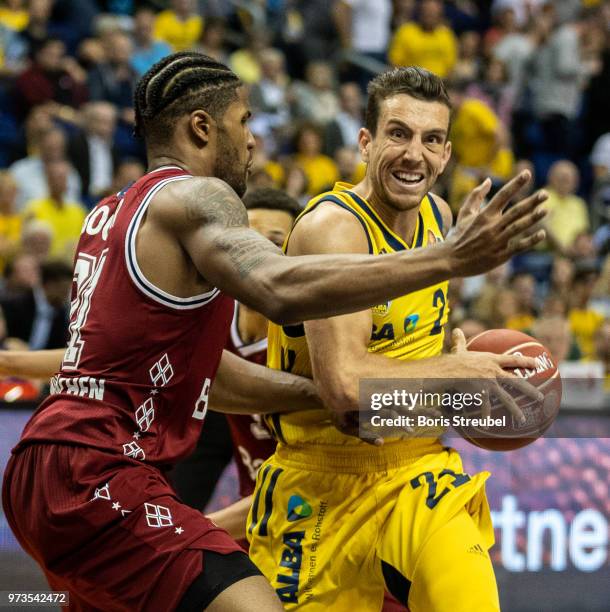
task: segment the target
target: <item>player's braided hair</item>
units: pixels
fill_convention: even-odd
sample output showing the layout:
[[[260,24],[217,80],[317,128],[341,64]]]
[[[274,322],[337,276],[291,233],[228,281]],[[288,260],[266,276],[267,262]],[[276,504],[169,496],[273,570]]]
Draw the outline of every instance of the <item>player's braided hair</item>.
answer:
[[[228,105],[236,96],[235,89],[241,85],[239,78],[225,65],[204,54],[189,51],[169,55],[152,66],[138,82],[134,96],[135,118],[135,135],[143,137],[149,142],[170,138],[174,120],[199,108],[204,110],[215,118],[221,117]]]

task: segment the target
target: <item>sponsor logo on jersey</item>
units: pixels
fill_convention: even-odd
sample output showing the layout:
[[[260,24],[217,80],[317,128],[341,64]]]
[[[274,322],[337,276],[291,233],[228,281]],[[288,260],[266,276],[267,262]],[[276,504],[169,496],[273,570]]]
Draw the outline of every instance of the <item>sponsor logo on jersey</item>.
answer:
[[[308,502],[298,495],[292,495],[288,500],[287,519],[289,522],[293,522],[307,518],[312,515],[312,508]]]
[[[381,316],[386,316],[389,312],[392,301],[391,300],[387,302],[386,303],[377,305],[372,307],[372,313]]]
[[[284,548],[282,550],[279,566],[283,572],[287,569],[290,573],[278,573],[276,577],[276,581],[279,586],[275,589],[280,600],[285,603],[299,603],[298,595],[299,583],[303,554],[302,541],[305,536],[305,531],[293,531],[283,535]]]
[[[419,320],[420,315],[416,313],[410,315],[405,318],[404,323],[404,334],[412,333],[415,329]]]

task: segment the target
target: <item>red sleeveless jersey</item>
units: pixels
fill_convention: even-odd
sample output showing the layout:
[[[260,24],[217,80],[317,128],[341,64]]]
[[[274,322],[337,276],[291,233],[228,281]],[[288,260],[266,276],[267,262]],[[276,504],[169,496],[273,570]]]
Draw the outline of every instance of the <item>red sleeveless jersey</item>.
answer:
[[[168,466],[189,454],[196,444],[207,409],[208,395],[226,342],[235,302],[215,288],[204,294],[186,298],[173,296],[155,286],[144,277],[136,257],[136,234],[153,196],[167,184],[191,178],[183,169],[169,166],[150,172],[124,191],[103,200],[92,210],[85,221],[75,257],[74,278],[71,300],[70,338],[61,370],[51,381],[51,394],[27,424],[18,447],[34,441],[80,444],[98,448],[159,466]]]
[[[240,496],[245,497],[253,493],[258,470],[263,462],[274,453],[276,444],[260,415],[245,415],[227,414],[227,418],[233,444],[234,456],[238,472]],[[266,365],[267,349],[267,338],[249,344],[243,341],[239,333],[238,320],[239,304],[236,303],[234,316],[226,348],[236,354],[249,361],[262,365]]]

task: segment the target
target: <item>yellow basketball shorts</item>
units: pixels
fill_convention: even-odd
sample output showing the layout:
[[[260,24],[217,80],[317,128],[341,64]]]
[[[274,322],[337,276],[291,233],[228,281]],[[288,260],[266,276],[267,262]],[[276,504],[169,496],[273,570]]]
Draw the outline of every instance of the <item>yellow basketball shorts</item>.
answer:
[[[482,612],[499,610],[497,587],[488,551],[494,538],[484,484],[490,473],[485,472],[471,476],[465,474],[457,451],[435,444],[427,454],[413,457],[395,455],[380,470],[378,461],[372,470],[365,456],[350,450],[350,456],[325,451],[297,451],[281,446],[260,468],[247,526],[251,557],[270,582],[287,610],[353,612],[381,610],[384,590],[388,590],[413,612]]]

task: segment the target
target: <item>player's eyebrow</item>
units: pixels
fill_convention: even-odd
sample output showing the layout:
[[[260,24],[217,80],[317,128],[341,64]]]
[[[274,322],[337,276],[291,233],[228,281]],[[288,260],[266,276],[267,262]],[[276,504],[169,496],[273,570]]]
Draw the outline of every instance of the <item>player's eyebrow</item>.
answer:
[[[396,118],[393,118],[388,121],[388,128],[395,126],[401,127],[401,128],[412,132],[413,130],[408,124],[401,120]],[[437,135],[443,138],[447,138],[447,130],[442,128],[434,128],[424,131],[424,136]]]

